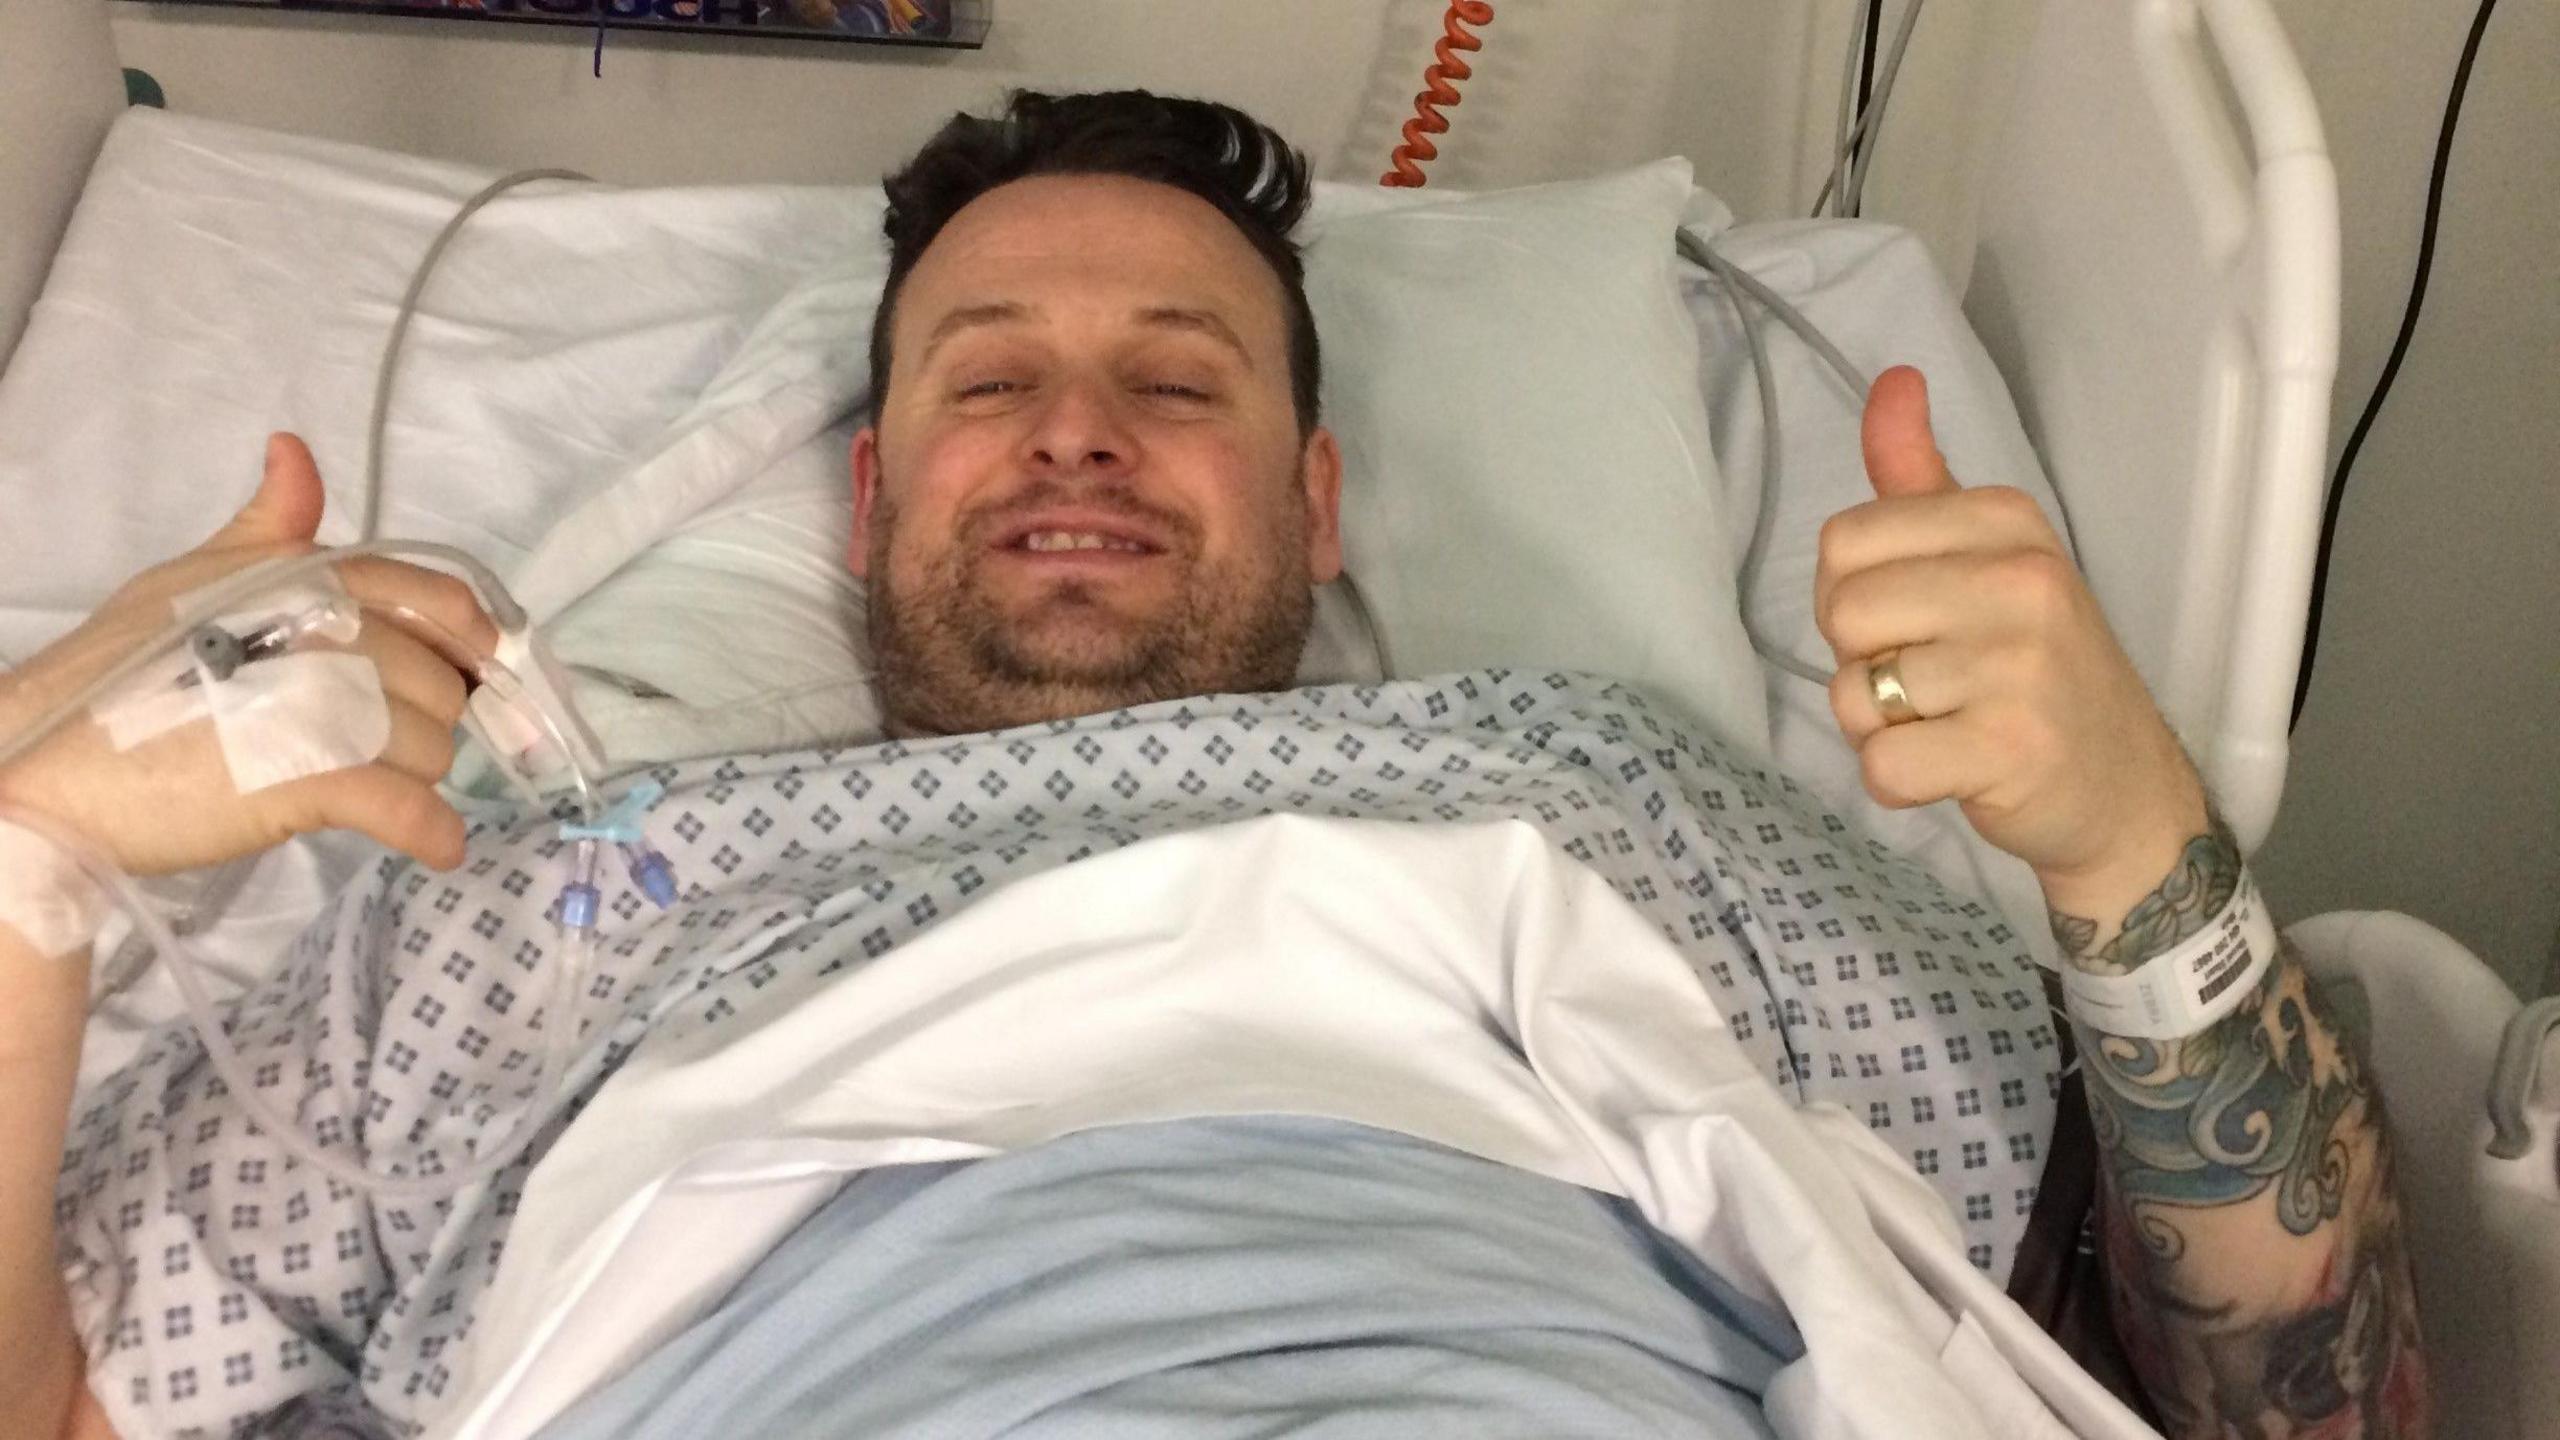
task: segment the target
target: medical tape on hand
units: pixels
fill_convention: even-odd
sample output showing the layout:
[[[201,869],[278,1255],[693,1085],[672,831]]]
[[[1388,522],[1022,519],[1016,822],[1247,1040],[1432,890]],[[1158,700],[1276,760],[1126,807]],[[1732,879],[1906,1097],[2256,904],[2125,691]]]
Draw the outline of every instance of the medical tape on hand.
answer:
[[[383,756],[391,735],[390,705],[373,662],[362,654],[323,651],[294,654],[244,667],[229,680],[210,687],[213,723],[235,786],[243,795],[313,776],[361,767]]]
[[[2229,903],[2203,929],[2171,950],[2120,976],[2094,976],[2067,962],[2061,974],[2066,1010],[2074,1021],[2108,1035],[2157,1040],[2184,1039],[2199,1034],[2243,1005],[2278,953],[2278,938],[2254,879],[2244,869]]]
[[[165,670],[147,673],[93,705],[91,714],[120,753],[200,719],[210,719],[234,787],[242,794],[370,763],[386,751],[392,730],[389,703],[375,665],[361,653],[310,649],[254,660],[222,679],[183,653]],[[351,644],[361,632],[361,611],[335,583],[296,582],[259,597],[254,604],[210,622],[240,638],[283,626],[297,643]],[[180,596],[174,606],[183,613],[191,597]]]
[[[37,953],[49,959],[62,958],[90,946],[97,937],[111,906],[105,893],[59,846],[29,830],[0,818],[0,925],[16,930]]]

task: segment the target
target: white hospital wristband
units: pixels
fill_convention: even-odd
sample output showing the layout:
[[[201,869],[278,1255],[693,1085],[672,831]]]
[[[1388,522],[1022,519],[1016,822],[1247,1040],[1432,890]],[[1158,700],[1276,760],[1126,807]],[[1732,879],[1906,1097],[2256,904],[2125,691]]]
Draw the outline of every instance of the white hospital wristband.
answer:
[[[16,930],[36,952],[48,958],[63,958],[88,947],[96,938],[109,907],[106,895],[58,846],[31,831],[0,818],[0,925]]]
[[[2230,901],[2200,932],[2122,976],[2089,975],[2067,962],[2061,972],[2066,1012],[2074,1021],[2109,1035],[2158,1040],[2192,1038],[2230,1014],[2248,998],[2278,952],[2277,937],[2253,878],[2244,869]]]

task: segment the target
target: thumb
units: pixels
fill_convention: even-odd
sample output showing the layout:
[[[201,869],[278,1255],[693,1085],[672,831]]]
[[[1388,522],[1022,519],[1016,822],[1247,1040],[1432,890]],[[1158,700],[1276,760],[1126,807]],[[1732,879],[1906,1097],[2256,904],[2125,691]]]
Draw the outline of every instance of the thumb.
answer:
[[[305,442],[289,432],[277,432],[268,437],[261,485],[244,507],[208,542],[206,548],[230,548],[311,542],[314,538],[325,506],[325,491],[314,458]]]
[[[1864,411],[1861,436],[1864,464],[1878,497],[1891,498],[1949,492],[1959,488],[1937,447],[1930,423],[1927,386],[1921,371],[1909,366],[1898,366],[1884,372],[1873,382]]]

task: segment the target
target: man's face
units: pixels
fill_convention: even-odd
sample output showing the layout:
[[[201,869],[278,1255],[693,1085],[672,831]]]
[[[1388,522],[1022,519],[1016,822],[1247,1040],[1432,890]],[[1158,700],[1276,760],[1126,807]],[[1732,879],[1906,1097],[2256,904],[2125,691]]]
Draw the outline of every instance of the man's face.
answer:
[[[1115,176],[1018,180],[979,197],[950,220],[908,276],[893,320],[891,386],[876,423],[855,438],[853,569],[866,580],[882,704],[894,733],[966,733],[1196,694],[1282,688],[1292,679],[1311,616],[1312,588],[1340,573],[1338,451],[1322,430],[1302,442],[1292,401],[1284,289],[1268,265],[1216,207],[1174,188]]]

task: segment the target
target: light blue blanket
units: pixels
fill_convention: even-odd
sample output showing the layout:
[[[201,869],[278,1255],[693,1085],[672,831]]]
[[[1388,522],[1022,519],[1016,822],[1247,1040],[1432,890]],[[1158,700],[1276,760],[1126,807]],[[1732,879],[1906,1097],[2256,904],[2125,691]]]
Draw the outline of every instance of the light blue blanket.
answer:
[[[1801,1347],[1786,1322],[1740,1298],[1618,1200],[1394,1134],[1329,1121],[1263,1117],[1131,1126],[1085,1133],[971,1164],[904,1167],[862,1174],[767,1258],[714,1313],[547,1429],[543,1440],[686,1440],[711,1435],[1147,1440],[1151,1437],[1769,1436],[1756,1396]]]

